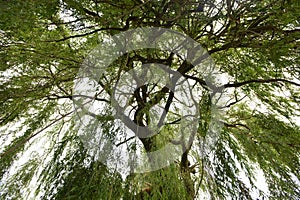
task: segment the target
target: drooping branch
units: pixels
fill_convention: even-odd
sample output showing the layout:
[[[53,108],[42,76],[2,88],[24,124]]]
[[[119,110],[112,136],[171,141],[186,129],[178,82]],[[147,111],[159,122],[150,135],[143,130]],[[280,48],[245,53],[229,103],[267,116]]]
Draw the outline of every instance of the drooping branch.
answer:
[[[30,140],[46,130],[46,129],[50,128],[50,127],[63,119],[73,113],[74,113],[74,110],[71,111],[54,120],[50,123],[37,132],[33,134],[32,134],[16,143],[16,144],[4,152],[0,155],[0,158],[7,156],[7,154],[8,154],[15,151],[16,150]]]
[[[287,83],[300,87],[300,83],[296,83],[296,82],[280,78],[275,78],[277,79],[265,79],[267,80],[261,79],[257,79],[240,82],[234,83],[228,83],[220,87],[228,88],[233,87],[240,87],[248,84],[255,83],[266,83],[283,82]]]
[[[199,83],[200,85],[209,87],[212,91],[218,93],[223,91],[223,89],[228,88],[235,88],[250,84],[255,83],[262,83],[260,84],[267,83],[271,83],[282,82],[287,83],[300,87],[300,83],[296,83],[296,82],[285,79],[280,78],[272,79],[254,79],[241,82],[232,83],[228,83],[221,86],[217,87],[211,83],[197,77],[192,76],[188,75],[184,75],[185,77],[193,80]]]

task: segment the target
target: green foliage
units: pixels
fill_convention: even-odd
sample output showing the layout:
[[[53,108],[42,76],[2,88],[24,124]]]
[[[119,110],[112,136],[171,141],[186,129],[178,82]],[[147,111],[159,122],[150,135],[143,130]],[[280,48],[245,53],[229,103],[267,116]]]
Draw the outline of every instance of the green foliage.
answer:
[[[79,166],[72,168],[71,174],[70,172],[64,180],[65,184],[61,189],[60,187],[55,197],[57,199],[117,199],[121,198],[123,193],[122,184],[122,180],[119,174],[111,173],[100,163],[92,163],[88,168]]]
[[[300,173],[300,140],[299,115],[300,110],[299,29],[300,5],[297,0],[229,1],[206,1],[203,12],[198,12],[199,1],[157,0],[124,0],[118,1],[100,0],[41,0],[37,1],[3,0],[0,4],[0,127],[0,197],[6,199],[175,199],[223,199],[227,198],[238,199],[266,198],[271,199],[298,199],[300,195],[299,185]],[[121,76],[129,70],[146,63],[162,63],[175,70],[188,65],[183,58],[165,51],[150,49],[143,49],[130,52],[116,60],[97,81],[103,89],[98,99],[93,100],[104,105],[100,113],[94,115],[84,108],[82,112],[89,116],[88,125],[84,130],[78,122],[82,116],[78,108],[74,110],[72,98],[74,85],[78,71],[87,55],[101,42],[114,34],[141,27],[163,27],[186,34],[205,47],[214,60],[216,68],[227,82],[221,87],[204,83],[204,75],[193,67],[183,74],[199,92],[199,126],[196,134],[191,136],[192,145],[176,162],[165,168],[152,172],[124,175],[112,170],[99,161],[95,152],[102,151],[112,157],[115,149],[87,149],[84,145],[82,133],[89,139],[96,132],[95,138],[101,138],[105,147],[114,144],[126,145],[126,149],[131,152],[153,151],[162,147],[180,134],[179,106],[168,113],[167,123],[156,136],[143,140],[138,138],[133,142],[126,134],[123,126],[113,117],[114,111],[109,108],[113,86],[117,84]],[[134,96],[129,103],[136,121],[150,125],[150,109],[155,105],[167,103],[169,92],[165,92],[162,85],[148,84],[141,100]],[[268,193],[256,185],[258,179],[255,167],[262,169],[268,185]],[[211,122],[215,117],[225,125],[219,132],[211,128]],[[227,97],[226,102],[213,103],[219,94]],[[43,149],[33,149],[43,139],[47,140]],[[203,144],[210,142],[210,134],[216,136],[210,147]],[[213,116],[213,109],[220,109],[222,116]],[[258,192],[260,197],[254,197],[253,192]],[[245,174],[246,182],[240,175]]]

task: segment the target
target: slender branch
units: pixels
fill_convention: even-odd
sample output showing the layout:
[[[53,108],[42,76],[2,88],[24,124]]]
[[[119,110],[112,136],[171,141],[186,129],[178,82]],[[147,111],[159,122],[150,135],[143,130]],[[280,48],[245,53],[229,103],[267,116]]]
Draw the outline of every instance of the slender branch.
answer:
[[[117,144],[116,143],[116,147],[117,147],[125,143],[126,143],[131,140],[135,138],[137,136],[133,136],[129,138]]]
[[[237,128],[238,126],[242,126],[243,127],[250,131],[250,128],[244,124],[239,123],[233,124],[229,124],[225,122],[221,122],[227,127]]]
[[[300,87],[300,83],[298,83],[284,79],[278,78],[276,79],[266,79],[268,80],[260,79],[250,80],[237,83],[228,83],[218,88],[224,87],[225,88],[235,87],[238,87],[249,84],[254,83],[265,83],[282,82],[289,83],[297,86]]]
[[[54,94],[50,94],[52,95],[47,96],[47,99],[52,100],[64,98],[67,98],[72,100],[74,98],[78,97],[82,97],[93,100],[102,101],[109,103],[110,103],[110,101],[106,99],[95,97],[98,95],[94,96],[82,95],[77,94],[79,95],[62,95],[62,96]],[[50,96],[55,96],[53,97]]]
[[[232,102],[227,105],[219,107],[218,106],[219,109],[228,108],[236,104],[241,101],[248,96],[246,94],[243,98],[239,99],[235,100],[237,101]]]
[[[187,78],[194,80],[203,86],[207,86],[214,91],[221,92],[222,92],[222,90],[226,88],[230,88],[235,87],[235,88],[243,86],[248,84],[255,83],[268,83],[283,82],[287,83],[300,87],[300,83],[296,83],[296,82],[280,78],[272,79],[265,79],[267,80],[261,79],[254,79],[241,82],[233,83],[228,83],[218,87],[215,86],[210,83],[208,83],[201,79],[200,78],[188,75],[183,75]]]
[[[85,33],[76,35],[72,35],[67,37],[62,38],[62,39],[47,41],[45,42],[60,42],[74,38],[76,38],[90,35],[96,33],[100,31],[107,30],[118,30],[123,31],[125,27],[121,28],[117,28],[118,27],[114,28],[102,28],[96,29],[90,32]]]
[[[74,112],[74,111],[75,110],[71,111],[63,115],[46,126],[34,134],[31,135],[24,139],[20,141],[16,144],[0,155],[0,159],[1,158],[5,156],[9,153],[14,151],[22,145],[29,141],[31,139],[39,134],[56,123]]]
[[[181,118],[180,118],[176,120],[168,123],[166,123],[166,125],[179,124],[177,123],[181,121]]]

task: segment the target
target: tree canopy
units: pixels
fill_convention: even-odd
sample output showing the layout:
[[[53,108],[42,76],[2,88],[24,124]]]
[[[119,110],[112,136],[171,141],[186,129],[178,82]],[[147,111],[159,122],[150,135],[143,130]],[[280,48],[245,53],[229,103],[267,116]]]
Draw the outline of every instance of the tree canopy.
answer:
[[[300,28],[300,3],[296,0],[226,0],[222,1],[164,0],[122,0],[118,1],[100,0],[41,0],[37,1],[3,0],[0,6],[0,95],[0,199],[227,199],[298,199],[300,195],[300,119],[300,70],[299,66]],[[86,66],[97,67],[104,57],[97,57],[97,51],[114,54],[98,45],[110,43],[110,37],[139,28],[145,31],[155,27],[162,31],[158,37],[169,31],[181,34],[200,44],[205,50],[202,55],[208,55],[216,76],[211,82],[202,71],[178,53],[154,48],[136,49],[119,55],[95,80],[96,94],[88,97],[99,109],[94,112],[73,104],[77,97],[87,97],[77,93],[76,86],[80,79],[80,71]],[[123,173],[113,169],[101,161],[98,157],[105,154],[107,160],[115,160],[121,157],[109,144],[137,154],[154,152],[170,143],[180,148],[182,143],[176,144],[174,137],[189,132],[187,145],[179,156],[163,168],[141,173]],[[120,86],[119,97],[125,94],[131,83],[126,81],[126,74],[135,70],[131,75],[135,81],[135,72],[142,74],[146,63],[158,63],[168,67],[158,79],[153,78],[153,83],[143,83],[135,89],[126,104],[129,110],[125,118],[142,127],[150,127],[156,122],[160,130],[150,137],[135,136],[129,137],[126,122],[116,118],[112,100],[117,91],[115,86]],[[166,71],[173,75],[169,80],[182,83],[175,73],[181,76],[195,93],[190,96],[185,109],[180,108],[180,94],[185,95],[186,88],[176,91],[161,84]],[[189,108],[189,102],[196,106],[198,115],[194,131],[185,122],[181,114]],[[155,106],[163,108],[166,115],[159,119],[153,119],[153,110]],[[200,50],[182,41],[182,46],[188,49],[185,54],[198,54]],[[266,181],[267,190],[258,185],[258,181]],[[211,128],[213,123],[221,124],[217,129]],[[100,148],[87,148],[87,144],[96,145]],[[148,73],[160,73],[158,69]]]

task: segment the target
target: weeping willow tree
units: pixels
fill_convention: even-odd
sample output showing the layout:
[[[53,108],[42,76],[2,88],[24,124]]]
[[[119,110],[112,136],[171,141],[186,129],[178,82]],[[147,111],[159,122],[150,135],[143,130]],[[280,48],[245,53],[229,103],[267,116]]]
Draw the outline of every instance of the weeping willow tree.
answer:
[[[299,153],[300,147],[299,110],[300,93],[299,42],[300,31],[299,24],[300,6],[298,0],[228,0],[224,1],[154,0],[124,0],[118,1],[98,0],[6,1],[2,0],[0,6],[0,82],[0,143],[0,193],[1,199],[227,199],[297,199],[300,195],[299,185],[300,173]],[[79,71],[88,64],[93,67],[101,65],[101,56],[94,60],[95,49],[104,43],[109,44],[111,36],[139,28],[161,28],[185,35],[201,45],[209,55],[217,74],[213,81],[179,53],[154,48],[136,49],[124,53],[114,60],[92,84],[97,89],[93,96],[84,95],[84,89],[88,90],[89,86],[81,87],[83,92],[78,95]],[[130,87],[131,82],[126,82],[128,72],[143,73],[143,66],[148,63],[159,63],[169,68],[169,73],[178,74],[190,85],[178,91],[158,82],[169,78],[162,73],[151,83],[142,82],[130,95],[126,105],[129,110],[122,110],[122,117],[116,118],[118,107],[112,102],[113,96],[122,97]],[[183,151],[164,167],[146,171],[118,170],[111,163],[129,161],[131,155],[138,155],[134,163],[151,158],[139,156],[160,150],[171,143]],[[187,88],[195,91],[188,99],[184,106],[195,105],[197,116],[191,127],[185,124],[182,114],[186,109],[180,108],[180,97],[188,93]],[[151,127],[157,123],[159,130],[148,137],[128,133],[132,124],[142,127]],[[163,108],[163,117],[156,119],[155,111],[154,107]],[[94,111],[85,108],[85,104],[93,102]],[[174,139],[188,132],[184,139],[178,141]],[[216,129],[212,128],[212,121],[221,125]],[[259,181],[267,183],[267,189],[260,186]],[[161,157],[168,160],[172,152]],[[76,98],[81,104],[73,104]],[[150,72],[159,74],[159,69]],[[81,99],[77,97],[85,97],[91,101]],[[187,142],[183,149],[182,141]],[[174,78],[176,83],[182,79]],[[136,73],[131,73],[133,80]],[[109,55],[116,53],[107,51]],[[217,111],[218,117],[213,116]]]

